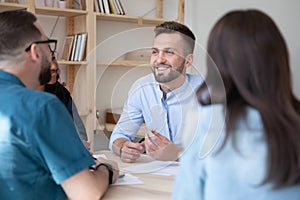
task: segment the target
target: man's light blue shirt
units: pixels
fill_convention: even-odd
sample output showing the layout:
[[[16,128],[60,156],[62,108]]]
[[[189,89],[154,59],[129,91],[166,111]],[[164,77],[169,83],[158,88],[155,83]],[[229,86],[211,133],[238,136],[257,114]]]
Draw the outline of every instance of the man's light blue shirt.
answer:
[[[154,129],[167,138],[176,145],[182,146],[181,138],[182,134],[181,130],[184,126],[185,118],[189,110],[198,109],[197,100],[195,93],[198,87],[202,84],[203,80],[202,76],[198,75],[191,75],[187,74],[184,84],[178,88],[168,93],[165,99],[159,85],[159,84],[155,79],[152,73],[141,78],[134,83],[129,92],[127,101],[124,106],[122,115],[121,116],[111,135],[109,147],[112,149],[113,140],[114,141],[119,138],[125,138],[131,141],[133,141],[142,123],[145,122],[147,129]]]

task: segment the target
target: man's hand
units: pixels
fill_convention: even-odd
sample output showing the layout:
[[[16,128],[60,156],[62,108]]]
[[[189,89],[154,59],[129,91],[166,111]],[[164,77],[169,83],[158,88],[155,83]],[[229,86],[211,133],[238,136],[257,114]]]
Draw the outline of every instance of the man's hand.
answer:
[[[132,163],[136,161],[136,159],[138,159],[143,152],[144,154],[144,143],[137,143],[131,142],[124,138],[120,138],[116,140],[115,140],[113,144],[113,150],[115,153],[115,154],[119,155],[121,159],[123,162]]]
[[[120,157],[123,162],[126,162],[131,163],[136,161],[144,151],[144,148],[143,143],[135,143],[133,142],[127,141],[123,144],[122,149],[120,152],[121,153]]]
[[[165,137],[153,130],[147,133],[145,138],[145,142],[144,142],[147,154],[153,158],[157,160],[168,161],[176,161],[178,160],[178,156],[182,148],[175,145],[169,140]]]

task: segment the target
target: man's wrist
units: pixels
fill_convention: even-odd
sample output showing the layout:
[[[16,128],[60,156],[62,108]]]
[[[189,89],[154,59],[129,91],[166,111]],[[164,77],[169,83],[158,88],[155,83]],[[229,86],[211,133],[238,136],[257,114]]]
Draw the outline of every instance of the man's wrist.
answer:
[[[119,149],[119,154],[120,158],[121,158],[123,151],[124,146],[127,141],[128,140],[124,141],[121,145]]]
[[[116,155],[121,157],[122,153],[123,153],[123,149],[124,145],[128,140],[124,138],[120,138],[116,139],[113,143],[113,148],[112,146],[113,151]]]
[[[109,185],[112,184],[113,180],[113,175],[114,171],[112,170],[114,170],[112,165],[108,163],[100,163],[95,166],[91,166],[90,169],[90,170],[95,171],[96,171],[100,168],[98,167],[104,166],[108,171],[108,175],[109,175],[108,179]]]
[[[104,166],[107,168],[107,169],[109,173],[109,185],[112,184],[113,180],[113,172],[114,174],[113,170],[114,170],[112,166],[113,165],[111,165],[107,163],[101,163],[96,166],[96,171],[99,167]]]

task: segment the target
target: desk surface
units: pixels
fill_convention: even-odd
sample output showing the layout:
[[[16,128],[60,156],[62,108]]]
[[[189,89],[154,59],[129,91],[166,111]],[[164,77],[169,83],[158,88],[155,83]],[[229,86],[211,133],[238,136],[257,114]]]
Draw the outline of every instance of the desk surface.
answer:
[[[103,200],[120,200],[118,199],[127,200],[149,200],[147,199],[163,200],[170,199],[172,194],[174,181],[175,177],[173,176],[166,176],[150,174],[130,173],[133,175],[139,177],[140,180],[144,182],[143,184],[135,185],[130,185],[110,186],[107,192],[103,198]],[[146,163],[152,161],[150,157],[143,155],[138,159],[136,163],[125,163],[121,162],[120,158],[111,152],[109,151],[99,151],[94,154],[104,154],[108,157],[106,158],[116,161],[119,165],[120,170],[125,167],[130,166]]]

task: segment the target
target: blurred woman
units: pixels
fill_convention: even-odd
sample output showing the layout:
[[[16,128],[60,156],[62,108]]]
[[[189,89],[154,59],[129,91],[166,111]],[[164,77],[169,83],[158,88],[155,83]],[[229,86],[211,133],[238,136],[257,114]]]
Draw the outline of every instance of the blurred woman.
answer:
[[[41,91],[45,91],[53,94],[57,96],[66,107],[74,121],[76,127],[80,137],[88,149],[90,148],[90,144],[89,144],[85,127],[78,113],[76,106],[73,101],[69,91],[64,87],[64,85],[59,82],[59,70],[57,61],[53,55],[51,66],[51,80],[45,85],[39,86],[37,89]]]
[[[208,43],[208,60],[206,81],[199,89],[197,93],[199,102],[203,107],[200,115],[201,119],[197,127],[197,135],[182,154],[179,173],[175,185],[173,199],[238,200],[280,200],[284,199],[293,200],[299,199],[300,181],[300,104],[292,92],[288,50],[283,37],[272,19],[262,12],[255,10],[229,12],[219,20],[211,31]]]

